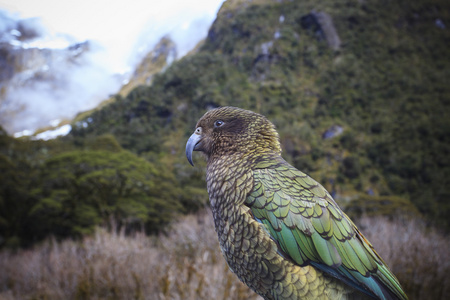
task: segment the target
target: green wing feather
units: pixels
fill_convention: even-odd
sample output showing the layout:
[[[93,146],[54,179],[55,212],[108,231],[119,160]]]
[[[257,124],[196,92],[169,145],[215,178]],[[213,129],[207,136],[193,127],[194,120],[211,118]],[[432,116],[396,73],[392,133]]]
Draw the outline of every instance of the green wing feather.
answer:
[[[399,283],[378,254],[353,223],[341,210],[327,191],[321,185],[305,174],[292,167],[280,157],[260,164],[254,171],[254,189],[247,197],[246,203],[250,208],[255,218],[266,226],[270,235],[279,245],[281,253],[302,266],[310,264],[360,290],[374,297],[382,299],[407,299]]]

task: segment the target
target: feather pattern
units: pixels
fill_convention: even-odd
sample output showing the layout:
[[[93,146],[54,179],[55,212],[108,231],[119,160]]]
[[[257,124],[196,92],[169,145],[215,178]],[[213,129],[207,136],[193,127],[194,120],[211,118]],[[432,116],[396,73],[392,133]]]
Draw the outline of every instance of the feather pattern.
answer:
[[[359,231],[350,219],[342,212],[329,193],[321,185],[305,174],[292,167],[280,157],[266,159],[263,164],[257,164],[253,172],[255,185],[245,202],[259,222],[268,227],[271,238],[275,240],[286,257],[302,266],[310,264],[320,268],[329,275],[342,279],[355,288],[375,298],[384,299],[390,299],[394,296],[400,299],[407,299],[399,283],[372,246]]]
[[[209,111],[200,119],[186,146],[186,156],[192,165],[192,151],[203,151],[207,160],[206,182],[216,231],[222,253],[230,268],[241,280],[266,300],[361,299],[373,298],[386,300],[391,299],[407,299],[397,280],[377,253],[352,222],[340,209],[328,192],[316,181],[291,166],[281,158],[281,148],[275,127],[264,116],[248,111],[231,107],[224,107]]]

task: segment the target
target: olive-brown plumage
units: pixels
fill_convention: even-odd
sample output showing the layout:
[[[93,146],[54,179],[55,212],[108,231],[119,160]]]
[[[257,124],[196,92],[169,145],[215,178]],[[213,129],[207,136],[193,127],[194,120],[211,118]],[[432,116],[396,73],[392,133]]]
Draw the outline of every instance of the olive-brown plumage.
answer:
[[[202,151],[207,159],[206,181],[217,234],[222,252],[231,270],[247,285],[266,299],[407,299],[397,280],[370,244],[351,221],[340,209],[328,192],[318,183],[283,160],[278,135],[273,124],[263,116],[250,111],[232,107],[224,107],[207,112],[198,122],[195,131],[187,142],[186,155],[192,165],[192,151]]]

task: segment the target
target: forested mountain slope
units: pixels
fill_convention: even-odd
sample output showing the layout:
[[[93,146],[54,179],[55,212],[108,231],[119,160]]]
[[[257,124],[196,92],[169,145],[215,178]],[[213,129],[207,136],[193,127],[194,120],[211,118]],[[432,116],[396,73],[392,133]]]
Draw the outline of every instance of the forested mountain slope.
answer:
[[[448,83],[450,76],[450,4],[445,0],[385,1],[226,1],[210,29],[208,36],[198,51],[175,62],[162,73],[153,77],[151,86],[143,85],[132,90],[126,97],[118,96],[112,103],[75,122],[70,136],[48,143],[13,139],[2,135],[0,166],[12,174],[8,178],[14,182],[7,186],[2,183],[0,216],[6,233],[3,239],[18,244],[41,238],[53,227],[34,227],[32,222],[54,222],[67,229],[57,235],[64,236],[89,232],[97,224],[107,223],[112,216],[133,227],[144,224],[150,232],[171,220],[170,214],[158,215],[157,210],[183,212],[196,209],[206,203],[203,164],[199,158],[195,169],[184,158],[184,145],[198,118],[208,109],[229,104],[265,114],[276,125],[280,134],[285,158],[295,166],[320,181],[350,213],[422,215],[449,228],[450,201],[450,87]],[[14,229],[15,219],[24,219],[37,232]],[[113,178],[134,193],[107,188]],[[27,205],[19,211],[12,199],[22,199]],[[96,192],[87,197],[79,191],[87,186]],[[17,212],[16,218],[5,211]],[[115,169],[113,162],[124,165]],[[71,171],[63,172],[66,163]],[[24,218],[30,215],[38,219]]]
[[[444,1],[334,1],[330,2],[302,1],[227,1],[222,8],[204,44],[198,53],[182,59],[156,78],[152,87],[140,87],[107,108],[91,116],[93,121],[90,126],[72,131],[75,138],[112,132],[122,146],[137,153],[153,152],[180,162],[176,170],[188,168],[183,162],[183,146],[197,119],[210,107],[232,105],[260,112],[273,121],[281,134],[285,156],[297,167],[317,178],[335,193],[337,200],[355,199],[360,194],[379,196],[396,195],[412,201],[421,212],[441,219],[449,213],[449,177],[450,89],[446,79],[450,78],[449,23],[449,5]],[[329,15],[341,42],[337,48],[328,44],[326,31],[317,20],[317,15],[325,13]]]

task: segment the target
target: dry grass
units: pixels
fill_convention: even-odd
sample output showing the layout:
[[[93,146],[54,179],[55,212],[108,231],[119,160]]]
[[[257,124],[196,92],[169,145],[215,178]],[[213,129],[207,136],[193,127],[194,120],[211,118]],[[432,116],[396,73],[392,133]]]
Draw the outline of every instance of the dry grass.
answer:
[[[32,250],[24,250],[14,254],[7,251],[0,252],[0,299],[255,299],[261,299],[241,283],[228,269],[218,248],[217,238],[213,228],[212,218],[209,212],[184,217],[175,225],[168,235],[154,238],[139,234],[129,238],[122,234],[112,234],[100,229],[95,235],[80,242],[67,241],[60,243],[50,241]],[[365,218],[359,222],[365,233],[401,280],[411,299],[445,299],[445,295],[449,295],[450,279],[447,275],[450,270],[448,259],[449,242],[442,236],[433,231],[425,230],[419,222],[388,222],[384,219],[376,218]]]
[[[393,222],[381,217],[365,217],[357,222],[360,229],[369,240],[397,277],[401,283],[410,300],[417,299],[449,299],[450,293],[450,262],[449,258],[450,254],[450,241],[447,236],[439,233],[433,228],[426,228],[425,223],[419,220],[400,219]]]
[[[186,216],[176,224],[167,236],[150,237],[140,234],[130,237],[120,234],[112,234],[99,229],[93,237],[87,237],[81,242],[65,241],[61,243],[50,241],[32,250],[21,251],[15,254],[4,251],[0,255],[0,299],[182,299],[258,299],[255,294],[239,281],[228,269],[219,250],[216,233],[213,228],[212,218],[209,213],[204,212],[197,215]]]

